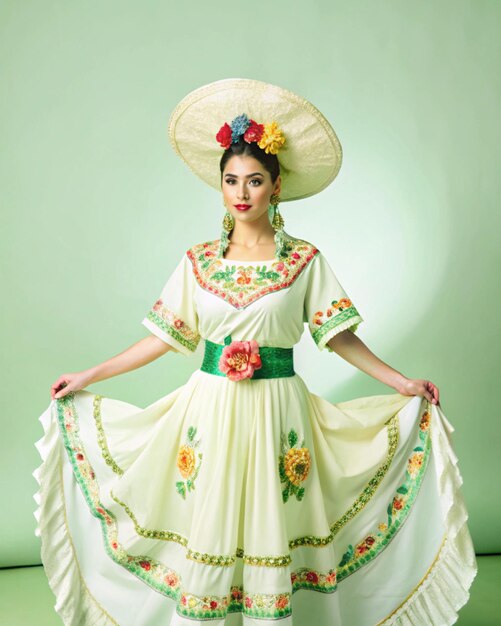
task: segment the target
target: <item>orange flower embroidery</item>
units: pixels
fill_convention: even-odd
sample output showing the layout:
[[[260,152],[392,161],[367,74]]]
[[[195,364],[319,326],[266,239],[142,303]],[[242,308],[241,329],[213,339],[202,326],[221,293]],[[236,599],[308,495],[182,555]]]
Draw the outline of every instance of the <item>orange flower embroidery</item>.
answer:
[[[197,429],[191,425],[187,432],[187,438],[186,443],[179,447],[177,458],[177,466],[181,474],[186,481],[180,481],[176,482],[176,490],[185,500],[187,492],[194,489],[194,483],[199,471],[203,454],[199,451],[198,456],[199,462],[196,466],[196,457],[195,448],[199,446],[200,440],[195,441],[195,437]]]
[[[192,475],[195,469],[195,452],[193,448],[186,445],[182,445],[178,452],[177,459],[177,466],[181,474],[185,479]]]
[[[429,411],[425,411],[422,416],[420,422],[420,428],[423,432],[424,431],[428,430],[430,423],[430,415]]]
[[[325,314],[328,319],[337,313],[342,311],[353,306],[352,302],[349,298],[345,297],[338,300],[333,300],[330,307],[328,307]],[[323,319],[324,315],[323,311],[316,311],[313,316],[313,321],[312,319],[314,325],[322,326],[325,320]]]

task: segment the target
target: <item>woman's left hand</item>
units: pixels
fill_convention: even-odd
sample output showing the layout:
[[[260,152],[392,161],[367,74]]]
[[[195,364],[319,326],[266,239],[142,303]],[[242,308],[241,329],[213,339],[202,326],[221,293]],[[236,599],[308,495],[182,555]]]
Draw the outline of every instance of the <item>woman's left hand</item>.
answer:
[[[431,381],[422,379],[408,379],[400,385],[400,387],[396,390],[403,395],[415,396],[416,395],[423,396],[432,403],[440,406],[439,397],[439,389]]]

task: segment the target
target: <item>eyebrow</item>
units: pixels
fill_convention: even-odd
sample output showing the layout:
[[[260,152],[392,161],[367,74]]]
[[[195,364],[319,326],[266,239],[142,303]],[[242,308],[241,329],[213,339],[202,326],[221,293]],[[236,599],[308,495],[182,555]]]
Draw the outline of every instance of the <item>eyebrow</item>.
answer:
[[[255,172],[251,174],[246,175],[248,176],[246,177],[251,177],[257,175],[263,176],[264,175],[260,172]],[[228,173],[224,175],[236,178],[239,177],[235,175],[230,173]]]

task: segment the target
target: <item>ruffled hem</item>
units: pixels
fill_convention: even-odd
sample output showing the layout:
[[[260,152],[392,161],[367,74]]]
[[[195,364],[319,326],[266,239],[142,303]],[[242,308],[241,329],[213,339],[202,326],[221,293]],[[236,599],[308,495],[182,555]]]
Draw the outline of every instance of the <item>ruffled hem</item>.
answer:
[[[478,570],[472,541],[467,524],[468,514],[461,491],[462,479],[458,465],[458,459],[452,447],[451,434],[455,430],[443,413],[436,405],[430,404],[432,413],[431,420],[431,440],[435,452],[437,481],[445,529],[444,541],[434,561],[421,581],[405,601],[386,618],[375,626],[414,626],[418,624],[431,624],[435,626],[450,626],[458,620],[458,610],[465,605],[470,596],[469,590]]]
[[[43,461],[32,473],[40,487],[33,497],[38,506],[34,513],[37,523],[35,535],[41,537],[41,557],[50,587],[56,598],[54,608],[66,626],[82,626],[90,624],[94,626],[117,626],[117,623],[96,600],[87,587],[79,568],[78,561],[68,527],[65,509],[65,501],[60,495],[62,491],[62,472],[61,455],[64,450],[60,440],[56,421],[50,415],[56,402],[52,401],[49,407],[39,418],[44,430],[44,435],[34,444]],[[43,531],[50,528],[50,546],[43,541]]]

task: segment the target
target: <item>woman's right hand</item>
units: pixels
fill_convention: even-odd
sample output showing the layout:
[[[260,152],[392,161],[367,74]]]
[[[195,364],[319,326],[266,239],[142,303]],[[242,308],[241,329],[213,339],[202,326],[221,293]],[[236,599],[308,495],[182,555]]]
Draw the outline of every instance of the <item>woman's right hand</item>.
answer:
[[[68,393],[82,389],[92,382],[92,374],[88,371],[81,371],[83,372],[67,373],[60,376],[51,387],[51,396],[52,400],[64,397]]]

